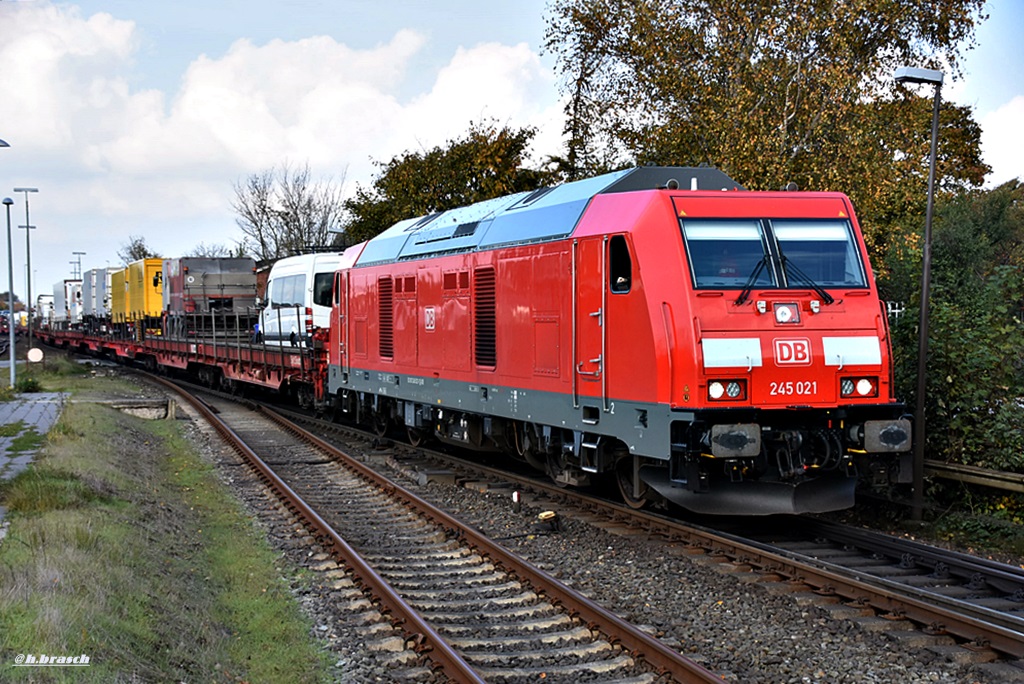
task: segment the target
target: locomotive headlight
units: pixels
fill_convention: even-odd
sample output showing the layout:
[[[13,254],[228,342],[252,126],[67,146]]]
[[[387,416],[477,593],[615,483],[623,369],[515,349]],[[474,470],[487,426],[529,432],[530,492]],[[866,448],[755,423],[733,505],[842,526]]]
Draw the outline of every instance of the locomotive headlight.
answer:
[[[725,387],[722,382],[714,381],[708,385],[708,394],[711,399],[721,399],[725,392]]]
[[[861,397],[870,397],[878,395],[878,379],[875,377],[841,378],[840,385],[841,396],[846,397],[860,396]]]
[[[740,378],[736,380],[714,380],[709,382],[707,392],[709,400],[716,401],[742,400],[746,399],[746,382]]]

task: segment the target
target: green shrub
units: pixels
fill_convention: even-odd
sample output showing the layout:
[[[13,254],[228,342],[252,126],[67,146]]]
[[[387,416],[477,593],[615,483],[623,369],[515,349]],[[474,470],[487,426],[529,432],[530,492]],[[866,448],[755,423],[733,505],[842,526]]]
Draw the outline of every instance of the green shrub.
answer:
[[[23,376],[18,378],[15,385],[15,391],[19,393],[33,393],[42,391],[42,387],[40,383],[36,378],[28,376]]]

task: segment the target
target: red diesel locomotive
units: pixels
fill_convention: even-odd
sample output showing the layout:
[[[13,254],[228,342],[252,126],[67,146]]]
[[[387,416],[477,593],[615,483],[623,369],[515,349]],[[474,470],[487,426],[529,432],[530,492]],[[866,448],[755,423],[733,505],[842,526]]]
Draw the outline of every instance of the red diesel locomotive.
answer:
[[[699,512],[741,515],[835,510],[851,506],[858,471],[892,482],[907,481],[911,430],[903,406],[894,399],[888,327],[850,200],[840,193],[746,191],[716,169],[641,167],[400,222],[370,241],[348,249],[336,277],[327,364],[327,399],[343,412],[383,429],[405,426],[414,442],[426,437],[520,457],[564,485],[586,485],[601,477],[615,477],[627,502],[636,507],[660,497]]]

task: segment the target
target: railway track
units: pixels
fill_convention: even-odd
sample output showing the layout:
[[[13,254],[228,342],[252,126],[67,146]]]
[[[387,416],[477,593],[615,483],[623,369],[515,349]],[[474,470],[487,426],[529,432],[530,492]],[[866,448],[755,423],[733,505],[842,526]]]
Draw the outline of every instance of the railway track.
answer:
[[[823,605],[831,604],[831,612],[864,621],[868,619],[882,620],[896,630],[914,626],[941,645],[967,649],[965,657],[979,663],[1000,659],[1014,667],[1014,675],[1024,655],[1024,569],[888,535],[808,517],[785,518],[766,527],[749,519],[731,526],[703,526],[644,511],[638,511],[573,490],[559,488],[528,476],[519,476],[447,454],[436,454],[420,448],[414,452],[436,460],[416,467],[425,473],[447,464],[464,470],[466,478],[478,477],[507,481],[558,502],[562,515],[602,519],[634,529],[653,538],[700,549],[741,571],[750,570],[786,583],[796,592],[796,584],[817,595]],[[339,429],[332,424],[313,420],[319,432]],[[1024,681],[1024,669],[1020,669],[1020,681]]]
[[[788,520],[757,533],[743,535],[748,543],[762,543],[764,548],[789,555],[833,572],[875,584],[892,592],[948,610],[962,625],[953,624],[937,612],[929,626],[933,630],[949,630],[978,647],[990,647],[1005,655],[1016,658],[1024,657],[1024,568],[923,544],[916,541],[822,520],[807,518],[798,521]]]
[[[826,534],[822,524],[796,537],[788,526],[786,536],[762,530],[756,535],[737,535],[627,508],[540,481],[485,467],[479,463],[383,440],[397,465],[423,484],[437,471],[452,468],[460,478],[510,482],[517,488],[535,495],[563,517],[634,530],[628,535],[651,540],[653,554],[660,543],[708,558],[731,574],[757,576],[757,581],[780,585],[780,591],[797,593],[800,606],[811,601],[837,619],[850,619],[868,631],[891,633],[897,641],[927,646],[955,663],[985,663],[991,681],[1024,681],[1024,671],[1018,662],[1024,640],[1013,613],[1018,613],[1017,594],[1006,574],[1017,575],[1013,567],[968,557],[951,564],[948,551],[834,524],[835,535]],[[356,429],[291,413],[297,421],[307,421],[319,435],[337,433],[335,439],[346,444],[366,444],[375,437]],[[944,601],[929,595],[927,585],[955,587],[945,593],[961,595],[954,600]],[[853,556],[850,550],[859,545],[867,547],[859,560],[852,560],[846,568],[832,560]],[[964,609],[963,594],[976,592],[980,609]],[[870,547],[864,540],[872,536],[886,539],[887,548]],[[921,565],[920,572],[909,572],[907,567],[893,573],[892,568],[912,561]],[[978,579],[983,567],[972,567],[968,562],[990,567],[995,573]],[[586,677],[621,682],[621,677],[605,677],[590,673]],[[871,578],[870,567],[880,567],[879,578]],[[893,563],[881,562],[882,556],[899,558]],[[915,625],[922,637],[910,637]],[[419,635],[407,639],[408,644],[423,639]],[[892,576],[908,578],[906,582],[893,581]],[[420,652],[429,652],[431,647],[420,645]],[[800,524],[811,524],[808,518],[799,518]],[[954,581],[939,576],[948,571]],[[373,458],[369,462],[384,462],[384,458]]]
[[[257,471],[270,488],[330,547],[335,558],[352,576],[354,586],[391,617],[393,628],[402,630],[404,645],[413,649],[419,662],[439,677],[457,682],[509,682],[542,680],[546,682],[709,682],[721,680],[709,671],[562,584],[451,517],[346,456],[333,447],[268,410],[255,410],[216,397],[202,401],[183,395]],[[396,675],[411,679],[423,676],[423,668]]]

